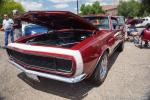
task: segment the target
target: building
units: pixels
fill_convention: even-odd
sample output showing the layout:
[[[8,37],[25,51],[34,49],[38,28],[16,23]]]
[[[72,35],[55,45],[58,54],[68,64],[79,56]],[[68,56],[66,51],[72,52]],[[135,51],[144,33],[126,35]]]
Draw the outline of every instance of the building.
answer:
[[[107,13],[105,14],[113,15],[114,16],[118,14],[117,5],[104,5],[103,7],[102,5],[102,9]]]
[[[128,0],[113,0],[113,4],[111,5],[103,5],[102,8],[106,13],[106,14],[113,15],[118,15],[117,5],[119,5],[119,2],[122,1],[130,1]],[[134,1],[139,1],[140,2],[142,0],[136,0]]]

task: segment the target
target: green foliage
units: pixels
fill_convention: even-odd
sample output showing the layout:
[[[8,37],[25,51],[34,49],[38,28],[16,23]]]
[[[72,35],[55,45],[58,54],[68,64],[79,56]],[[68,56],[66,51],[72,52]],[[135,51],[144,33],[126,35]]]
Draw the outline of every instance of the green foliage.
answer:
[[[102,7],[101,7],[99,2],[97,1],[95,2],[91,5],[88,5],[82,4],[80,9],[81,13],[81,15],[95,14],[105,13],[102,9]]]
[[[132,17],[139,16],[140,8],[141,6],[139,5],[142,5],[138,2],[134,0],[129,0],[131,1],[120,1],[120,3],[118,7],[118,14],[121,15],[125,16],[126,17]]]
[[[22,12],[20,13],[24,12],[24,9],[20,3],[16,2],[13,0],[0,0],[0,8],[1,6],[0,11],[0,25],[2,22],[2,18],[4,14],[8,14],[11,18],[12,16],[12,10],[16,9],[20,11],[18,12]]]
[[[140,14],[144,16],[146,16],[150,15],[150,0],[142,0],[141,4],[142,2],[141,7]]]

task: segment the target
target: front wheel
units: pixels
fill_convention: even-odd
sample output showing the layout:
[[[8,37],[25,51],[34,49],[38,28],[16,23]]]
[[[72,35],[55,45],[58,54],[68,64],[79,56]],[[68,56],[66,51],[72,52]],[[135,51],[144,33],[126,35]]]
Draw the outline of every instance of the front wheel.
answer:
[[[90,79],[92,83],[97,84],[95,85],[99,85],[103,83],[107,75],[108,71],[108,54],[106,51],[101,58],[95,70]]]

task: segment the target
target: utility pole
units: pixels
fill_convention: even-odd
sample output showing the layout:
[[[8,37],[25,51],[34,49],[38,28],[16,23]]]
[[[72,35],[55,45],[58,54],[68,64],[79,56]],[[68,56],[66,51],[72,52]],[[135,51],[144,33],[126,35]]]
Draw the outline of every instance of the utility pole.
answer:
[[[77,0],[77,14],[79,14],[79,1]]]

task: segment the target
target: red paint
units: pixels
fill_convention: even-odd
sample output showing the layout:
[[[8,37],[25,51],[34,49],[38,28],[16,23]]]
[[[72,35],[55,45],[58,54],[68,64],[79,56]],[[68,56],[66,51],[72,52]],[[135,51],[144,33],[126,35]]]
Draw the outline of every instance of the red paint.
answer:
[[[150,30],[144,29],[144,33],[142,37],[142,40],[145,41],[150,41]]]

